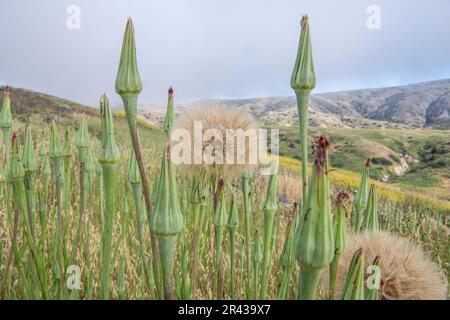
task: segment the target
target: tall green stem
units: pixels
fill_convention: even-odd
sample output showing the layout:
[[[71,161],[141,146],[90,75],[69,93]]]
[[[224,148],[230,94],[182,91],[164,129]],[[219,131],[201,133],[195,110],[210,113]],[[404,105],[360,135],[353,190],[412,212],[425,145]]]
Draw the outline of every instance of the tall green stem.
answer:
[[[308,138],[307,134],[308,130],[308,116],[309,98],[312,90],[297,90],[296,92],[298,112],[299,116],[300,136],[301,149],[302,179],[302,192],[303,196],[302,198],[302,202],[305,202],[307,198],[308,184]]]
[[[245,245],[246,265],[247,275],[251,275],[251,212],[250,195],[249,176],[245,174],[242,177],[242,187],[244,207],[245,221]],[[247,276],[246,283],[246,298],[247,300],[251,299],[251,279]]]
[[[152,221],[152,204],[150,196],[150,192],[148,179],[146,175],[143,160],[137,126],[136,114],[128,114],[136,110],[137,106],[137,94],[121,94],[127,116],[128,125],[132,142],[133,148],[141,177],[143,194],[147,211],[147,218],[149,222]],[[156,238],[153,232],[151,232],[151,243],[153,267],[155,278],[155,282],[158,289],[160,287],[159,280],[158,252]]]
[[[105,207],[102,240],[101,277],[101,299],[109,299],[110,279],[112,244],[113,224],[115,213],[115,192],[117,168],[117,164],[104,163],[102,165],[104,186],[105,190]]]

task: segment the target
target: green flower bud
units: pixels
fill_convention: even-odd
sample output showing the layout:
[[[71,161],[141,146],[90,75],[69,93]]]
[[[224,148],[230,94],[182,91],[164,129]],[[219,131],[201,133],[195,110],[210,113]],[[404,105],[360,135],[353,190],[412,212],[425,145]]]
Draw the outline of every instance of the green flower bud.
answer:
[[[139,169],[134,151],[132,151],[131,154],[129,166],[128,175],[128,181],[132,184],[140,184],[141,182],[141,178]]]
[[[120,95],[125,94],[134,94],[136,95],[140,93],[142,89],[142,82],[138,71],[136,53],[134,34],[134,29],[132,20],[129,17],[126,27],[123,42],[120,60],[115,84],[115,88],[116,92]]]
[[[296,256],[301,266],[299,297],[301,299],[314,299],[319,282],[322,269],[328,266],[332,260],[334,255],[334,240],[331,207],[330,191],[328,175],[328,159],[327,150],[329,146],[328,138],[324,136],[320,136],[317,140],[316,157],[308,192],[307,201],[303,204],[299,224],[296,231],[295,244],[295,248]]]
[[[99,162],[103,164],[109,163],[111,164],[118,163],[120,159],[120,152],[114,136],[113,117],[109,106],[109,102],[106,95],[102,95],[100,102],[101,119],[102,133],[102,142],[99,155]]]
[[[301,32],[299,45],[296,59],[293,71],[291,78],[291,86],[295,91],[304,90],[311,90],[315,88],[316,84],[316,77],[313,62],[312,49],[311,42],[308,16],[303,16],[301,22]]]
[[[11,128],[12,126],[11,102],[10,96],[10,92],[8,87],[6,87],[2,104],[2,107],[0,113],[0,128]]]
[[[239,219],[238,210],[234,194],[232,194],[231,199],[231,203],[229,215],[228,224],[228,228],[233,229],[237,229],[239,225]]]
[[[256,232],[255,239],[255,241],[252,252],[252,260],[254,264],[259,264],[262,260],[263,256],[261,240],[258,232]]]
[[[364,271],[365,273],[364,264],[364,254],[361,248],[354,253],[351,261],[346,277],[344,284],[342,295],[342,300],[364,300]]]
[[[370,157],[366,162],[365,167],[362,173],[360,185],[358,190],[354,198],[355,216],[354,227],[355,231],[359,231],[361,229],[363,222],[363,214],[367,204],[369,189],[369,185],[368,183],[369,179]]]
[[[88,131],[85,117],[83,115],[80,121],[80,125],[77,132],[75,144],[78,149],[87,149],[89,146],[89,133]]]
[[[12,156],[10,165],[9,170],[9,180],[11,181],[23,179],[25,175],[25,169],[21,160],[21,158],[19,154],[19,147],[17,141],[16,135],[14,132],[12,139]]]
[[[377,198],[376,189],[375,185],[372,184],[370,188],[367,205],[365,212],[363,226],[364,229],[368,231],[375,231],[379,230],[378,216],[377,209]]]
[[[184,226],[184,221],[179,204],[175,173],[175,169],[170,159],[170,145],[166,149],[163,153],[163,157],[160,176],[159,180],[157,198],[154,211],[152,218],[151,229],[157,236],[169,236],[176,235],[181,232]]]
[[[35,172],[38,168],[38,163],[36,157],[33,143],[32,139],[31,130],[28,126],[25,132],[25,139],[23,151],[22,156],[22,162],[25,169],[26,173],[30,173]]]
[[[173,90],[171,86],[168,91],[168,100],[167,109],[163,125],[163,128],[167,136],[168,137],[169,137],[173,126],[174,120],[174,115],[173,96]]]
[[[66,128],[65,133],[65,135],[63,147],[63,153],[64,157],[69,158],[72,156],[72,152],[71,133],[69,129],[69,128]]]
[[[39,149],[39,156],[41,160],[41,162],[43,158],[47,156],[47,148],[43,145],[41,145]]]
[[[58,136],[58,131],[55,123],[53,120],[51,127],[51,136],[49,149],[48,153],[49,157],[53,159],[62,157],[63,156],[63,152],[60,144]]]
[[[46,177],[50,177],[51,175],[51,169],[50,162],[48,157],[45,157],[42,164],[41,169],[42,174]]]
[[[202,187],[201,189],[201,184],[197,175],[194,175],[194,176],[191,183],[189,198],[189,202],[192,204],[199,204],[203,202],[204,201]]]
[[[335,242],[335,255],[340,255],[344,252],[346,245],[347,234],[346,230],[345,217],[346,208],[345,207],[350,198],[347,192],[343,191],[339,191],[336,197],[337,212],[333,219]]]
[[[311,179],[311,183],[307,201],[304,205],[302,212],[299,229],[296,236],[296,256],[302,266],[311,269],[320,269],[326,267],[331,262],[334,252],[334,242],[332,218],[328,172],[328,161],[327,150],[329,146],[328,138],[324,136],[320,136],[317,142],[317,150],[315,162]]]
[[[219,194],[218,196],[217,207],[215,211],[214,224],[217,227],[227,227],[228,217],[226,205],[224,198],[224,188],[220,188]]]
[[[278,207],[277,194],[277,174],[273,174],[269,176],[269,180],[268,184],[266,197],[263,210],[272,212],[273,214],[277,211]]]

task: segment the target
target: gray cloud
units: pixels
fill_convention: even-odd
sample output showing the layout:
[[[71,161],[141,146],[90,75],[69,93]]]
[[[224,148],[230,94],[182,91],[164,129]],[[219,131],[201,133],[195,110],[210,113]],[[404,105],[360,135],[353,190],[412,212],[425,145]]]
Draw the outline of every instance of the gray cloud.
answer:
[[[96,106],[101,93],[106,92],[114,103],[119,105],[119,100],[113,89],[126,18],[132,15],[136,30],[139,67],[145,87],[140,97],[140,103],[165,103],[167,87],[174,85],[177,102],[184,102],[202,98],[236,98],[293,94],[288,83],[296,52],[300,29],[299,21],[302,14],[309,13],[318,82],[317,92],[403,84],[450,77],[450,1],[446,0],[369,0],[322,1],[314,0],[196,0],[148,1],[129,0],[39,1],[2,1],[0,15],[0,83],[23,87],[64,97]],[[381,30],[370,30],[366,27],[367,7],[376,3],[381,9]],[[81,7],[81,30],[70,30],[66,27],[67,7],[73,4]]]

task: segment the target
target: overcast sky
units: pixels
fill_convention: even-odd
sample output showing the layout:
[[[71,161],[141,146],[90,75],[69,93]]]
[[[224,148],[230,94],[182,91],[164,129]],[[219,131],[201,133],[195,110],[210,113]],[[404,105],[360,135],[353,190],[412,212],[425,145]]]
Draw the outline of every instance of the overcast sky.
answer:
[[[318,84],[315,92],[335,91],[357,88],[390,86],[450,77],[450,0],[193,0],[86,0],[82,1],[48,0],[0,0],[0,83],[47,93],[96,106],[101,93],[106,92],[115,105],[120,105],[114,87],[126,17],[131,16],[135,24],[139,69],[144,83],[140,99],[141,104],[161,104],[166,102],[166,89],[174,85],[176,102],[180,103],[205,98],[241,98],[292,94],[289,81],[297,49],[301,14],[309,14],[313,48]],[[72,15],[66,11],[71,4],[80,8],[80,29],[69,29],[66,22]],[[368,29],[367,19],[377,16],[366,13],[369,5],[377,5],[380,10],[380,29]]]

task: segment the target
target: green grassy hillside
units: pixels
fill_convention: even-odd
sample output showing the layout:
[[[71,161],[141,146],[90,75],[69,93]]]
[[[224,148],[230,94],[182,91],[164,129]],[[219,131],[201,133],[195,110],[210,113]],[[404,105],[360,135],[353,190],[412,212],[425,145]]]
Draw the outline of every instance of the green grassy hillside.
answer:
[[[313,137],[323,133],[330,137],[332,148],[330,159],[333,167],[359,172],[366,158],[372,157],[372,163],[371,178],[398,186],[409,190],[429,192],[439,198],[450,202],[450,131],[446,130],[400,129],[385,129],[381,130],[371,129],[317,128],[311,128],[309,140],[313,143]],[[280,128],[280,151],[282,155],[300,160],[298,128],[290,127]]]

